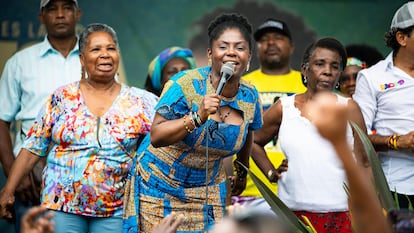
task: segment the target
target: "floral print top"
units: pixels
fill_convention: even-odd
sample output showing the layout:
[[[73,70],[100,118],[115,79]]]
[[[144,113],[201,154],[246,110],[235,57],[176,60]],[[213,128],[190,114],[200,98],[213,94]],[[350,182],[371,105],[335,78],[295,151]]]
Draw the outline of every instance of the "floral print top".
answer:
[[[83,99],[80,89],[80,82],[76,82],[57,89],[49,98],[30,130],[22,147],[39,156],[47,156],[46,165],[43,174],[41,204],[50,209],[87,216],[101,217],[122,215],[125,182],[130,168],[132,159],[135,155],[139,137],[149,132],[154,113],[154,108],[159,98],[146,91],[123,84],[118,95],[106,113],[100,117],[94,116],[89,110]]]

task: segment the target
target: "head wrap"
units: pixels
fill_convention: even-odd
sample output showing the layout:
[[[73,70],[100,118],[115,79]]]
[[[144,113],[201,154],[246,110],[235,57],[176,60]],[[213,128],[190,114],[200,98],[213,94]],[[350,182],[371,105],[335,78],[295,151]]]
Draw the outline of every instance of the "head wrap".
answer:
[[[161,81],[162,71],[164,67],[168,62],[171,59],[176,57],[184,59],[190,66],[190,70],[196,68],[195,60],[194,60],[192,52],[190,49],[178,47],[170,47],[161,52],[159,55],[152,60],[149,66],[148,73],[148,75],[151,79],[152,84],[154,89],[159,90],[160,90],[161,86]]]
[[[346,66],[353,65],[357,66],[363,69],[367,68],[367,64],[359,59],[354,57],[349,57],[347,58],[347,62]]]

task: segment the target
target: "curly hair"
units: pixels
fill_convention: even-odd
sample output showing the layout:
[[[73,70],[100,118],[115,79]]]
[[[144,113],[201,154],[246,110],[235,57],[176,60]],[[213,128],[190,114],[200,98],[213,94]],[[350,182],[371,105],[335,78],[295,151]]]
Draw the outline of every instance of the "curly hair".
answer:
[[[231,28],[235,28],[239,29],[245,40],[248,42],[250,51],[252,50],[252,39],[251,35],[252,31],[252,27],[248,20],[244,16],[234,13],[229,14],[222,14],[217,17],[209,24],[208,28],[209,46],[211,47],[213,42],[222,34],[224,30]]]
[[[412,27],[404,28],[405,29],[397,28],[393,28],[389,31],[385,33],[384,38],[386,45],[392,49],[393,51],[393,56],[395,57],[399,50],[401,46],[398,42],[396,38],[396,34],[400,31],[401,32],[409,37],[411,36],[411,32],[413,31],[414,27],[414,26],[410,26]]]
[[[302,63],[303,65],[309,62],[310,58],[317,47],[318,48],[324,48],[336,51],[339,55],[341,58],[341,66],[342,70],[344,70],[346,66],[347,59],[347,55],[346,51],[344,47],[337,39],[328,37],[326,38],[322,38],[315,42],[310,44],[305,51],[303,56]]]

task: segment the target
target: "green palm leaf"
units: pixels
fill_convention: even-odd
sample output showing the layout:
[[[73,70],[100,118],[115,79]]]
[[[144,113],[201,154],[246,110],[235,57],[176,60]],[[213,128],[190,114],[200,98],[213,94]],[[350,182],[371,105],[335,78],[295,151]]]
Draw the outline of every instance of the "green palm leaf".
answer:
[[[388,211],[397,207],[394,202],[386,179],[382,169],[380,161],[374,148],[372,145],[370,140],[362,130],[357,124],[351,121],[351,125],[356,131],[363,144],[366,153],[370,162],[374,181],[375,188],[379,196],[380,201],[383,208]]]
[[[238,161],[236,161],[245,169],[247,170],[253,181],[262,195],[269,205],[275,214],[280,217],[288,223],[296,233],[317,233],[316,231],[312,230],[312,228],[303,223],[276,195],[252,172],[246,167]]]

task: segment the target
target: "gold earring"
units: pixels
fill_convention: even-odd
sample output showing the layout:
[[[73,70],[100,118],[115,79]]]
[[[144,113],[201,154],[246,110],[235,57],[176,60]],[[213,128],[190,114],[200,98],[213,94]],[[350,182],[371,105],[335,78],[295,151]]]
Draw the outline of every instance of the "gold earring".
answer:
[[[250,61],[249,61],[246,67],[246,72],[248,72],[250,67]]]
[[[80,78],[83,79],[85,79],[85,71],[83,67],[82,66],[81,71]]]
[[[212,62],[211,58],[208,58],[208,66],[212,66]]]

